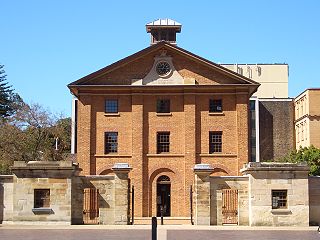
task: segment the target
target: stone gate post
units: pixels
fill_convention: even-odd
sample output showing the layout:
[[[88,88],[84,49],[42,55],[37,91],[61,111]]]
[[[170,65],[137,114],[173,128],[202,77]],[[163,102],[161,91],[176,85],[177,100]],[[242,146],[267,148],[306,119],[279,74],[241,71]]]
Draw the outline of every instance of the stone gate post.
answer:
[[[209,165],[211,164],[196,164],[194,168],[195,178],[194,186],[195,188],[194,201],[195,211],[194,216],[195,214],[195,224],[198,225],[210,225],[210,175],[213,171],[213,168]]]
[[[114,190],[115,204],[115,224],[120,225],[126,225],[128,222],[128,186],[129,182],[128,179],[128,175],[132,168],[129,167],[129,164],[125,163],[115,163],[112,169],[115,174],[115,181],[114,185],[115,191]]]

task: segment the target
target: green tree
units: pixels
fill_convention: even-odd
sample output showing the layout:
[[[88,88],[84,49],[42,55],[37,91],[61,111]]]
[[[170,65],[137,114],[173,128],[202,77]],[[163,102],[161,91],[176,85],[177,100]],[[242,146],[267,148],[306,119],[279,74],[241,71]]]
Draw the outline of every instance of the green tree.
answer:
[[[13,92],[12,86],[9,85],[6,79],[6,73],[5,75],[4,65],[0,65],[0,117],[2,118],[7,117],[13,114],[23,101],[22,100],[18,94]]]
[[[70,146],[71,124],[71,118],[60,118],[55,116],[49,111],[38,104],[23,104],[12,116],[5,121],[0,122],[0,174],[5,174],[10,173],[9,167],[13,164],[13,161],[58,161],[65,160],[70,158]]]
[[[284,157],[279,161],[296,163],[300,163],[304,162],[307,163],[310,168],[310,172],[309,175],[315,176],[319,176],[320,174],[320,149],[315,147],[312,145],[309,147],[303,147],[305,148],[300,147],[299,151],[295,150],[294,150]]]
[[[53,145],[54,145],[54,148],[50,148],[51,150],[51,154],[49,158],[56,161],[69,159],[68,158],[70,157],[71,145],[71,118],[66,118],[60,117],[56,122],[54,126],[50,128],[50,140]]]

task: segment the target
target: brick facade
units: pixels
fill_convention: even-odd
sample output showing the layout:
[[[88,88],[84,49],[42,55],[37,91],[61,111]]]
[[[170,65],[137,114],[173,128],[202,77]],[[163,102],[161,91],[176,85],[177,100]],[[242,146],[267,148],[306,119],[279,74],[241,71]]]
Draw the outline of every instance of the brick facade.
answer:
[[[171,209],[170,216],[177,217],[188,217],[190,213],[189,191],[194,179],[193,166],[198,163],[210,163],[215,169],[212,175],[239,175],[239,171],[243,164],[248,162],[248,106],[249,98],[259,85],[246,78],[179,48],[166,43],[161,42],[94,73],[69,85],[70,90],[78,97],[77,148],[77,160],[84,175],[100,175],[112,173],[111,168],[116,162],[128,162],[132,168],[129,177],[135,188],[135,215],[140,217],[153,216],[157,214],[157,178],[163,174],[170,178],[171,188]],[[184,79],[194,79],[194,84],[180,85],[171,84],[131,86],[132,79],[143,79],[149,72],[153,71],[154,57],[165,50],[167,56],[171,56],[175,71]],[[118,132],[118,153],[105,154],[104,150],[105,146],[104,137],[104,132]],[[222,153],[209,154],[209,131],[222,131]],[[170,132],[170,152],[157,154],[157,134],[160,130]],[[157,99],[170,99],[170,114],[158,114],[156,110]],[[105,114],[105,99],[117,99],[119,105],[118,114]],[[222,100],[223,109],[222,113],[209,113],[209,100],[213,98]]]

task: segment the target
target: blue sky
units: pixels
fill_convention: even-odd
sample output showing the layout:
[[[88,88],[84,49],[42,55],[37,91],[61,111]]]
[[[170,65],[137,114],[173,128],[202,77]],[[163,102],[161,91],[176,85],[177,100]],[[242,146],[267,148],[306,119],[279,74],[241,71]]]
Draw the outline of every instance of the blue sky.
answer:
[[[318,71],[320,67],[320,1],[284,1],[275,0],[261,1],[223,1],[219,0],[197,1],[99,1],[95,0],[85,1],[58,0],[52,1],[36,0],[0,0],[0,64],[4,64],[8,81],[23,98],[27,102],[39,103],[55,112],[69,116],[71,111],[71,95],[66,85],[86,75],[149,46],[150,37],[145,30],[145,24],[159,18],[171,18],[183,24],[182,31],[178,36],[178,46],[217,63],[289,63],[289,96],[294,97],[306,88],[320,87],[320,75]]]

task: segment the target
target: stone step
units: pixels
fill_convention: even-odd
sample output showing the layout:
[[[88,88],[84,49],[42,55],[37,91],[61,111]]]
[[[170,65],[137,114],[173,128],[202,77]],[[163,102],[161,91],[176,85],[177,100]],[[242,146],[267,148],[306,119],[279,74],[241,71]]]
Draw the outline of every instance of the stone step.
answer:
[[[163,224],[166,225],[191,225],[191,222],[190,217],[163,217]],[[135,217],[134,220],[134,225],[151,225],[151,222],[152,218],[150,217]],[[157,217],[157,224],[160,225],[161,223],[161,218],[159,217]]]

